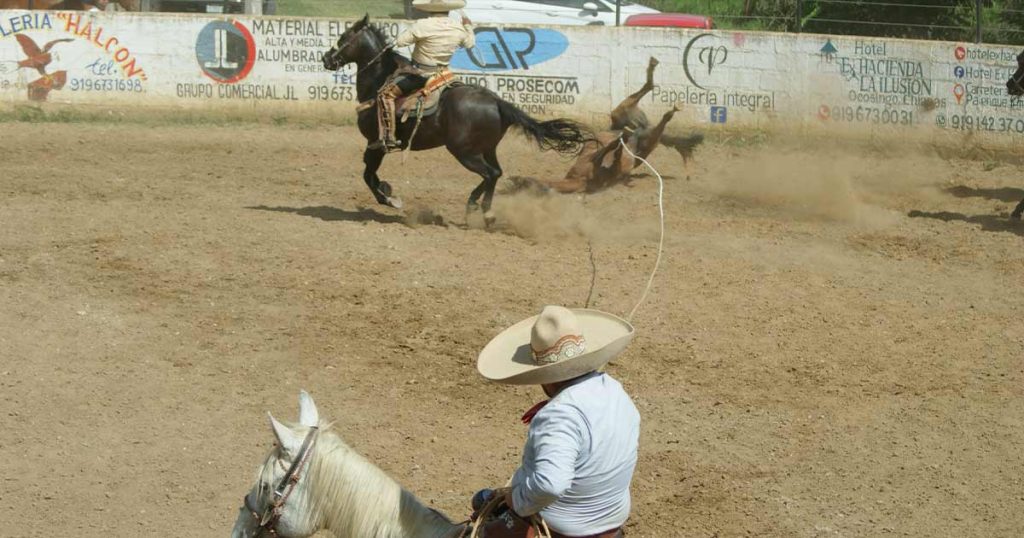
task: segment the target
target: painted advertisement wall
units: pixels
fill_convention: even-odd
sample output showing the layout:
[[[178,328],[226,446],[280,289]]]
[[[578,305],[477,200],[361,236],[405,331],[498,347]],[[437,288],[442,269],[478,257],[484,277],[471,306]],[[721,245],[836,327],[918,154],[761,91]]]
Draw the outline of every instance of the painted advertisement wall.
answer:
[[[911,132],[927,135],[964,130],[993,141],[1014,144],[1024,140],[1024,102],[1007,97],[1004,83],[1016,68],[1016,50],[1008,47],[953,43],[810,35],[750,33],[649,28],[560,27],[477,27],[475,49],[457,53],[451,65],[467,82],[483,85],[538,117],[565,115],[604,125],[611,108],[643,84],[648,56],[659,60],[655,89],[642,103],[652,117],[679,103],[685,108],[675,123],[708,129],[782,126]],[[322,55],[354,21],[293,18],[231,18],[188,15],[0,11],[0,102],[58,102],[130,107],[147,106],[205,108],[244,107],[281,113],[299,109],[338,117],[355,115],[354,65],[336,73],[323,70]],[[393,39],[404,27],[405,21],[383,21],[378,25]]]

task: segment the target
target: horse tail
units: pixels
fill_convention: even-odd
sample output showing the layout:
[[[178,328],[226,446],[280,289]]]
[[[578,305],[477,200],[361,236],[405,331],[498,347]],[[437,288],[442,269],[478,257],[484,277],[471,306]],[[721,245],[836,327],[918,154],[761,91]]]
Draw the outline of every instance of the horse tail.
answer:
[[[527,136],[532,138],[542,150],[553,150],[562,155],[577,155],[582,151],[584,144],[595,139],[593,133],[583,125],[568,119],[562,118],[542,122],[533,118],[515,105],[504,100],[497,99],[499,110],[504,126],[514,125],[520,128]]]
[[[660,139],[661,144],[666,146],[671,147],[681,154],[684,160],[688,160],[693,157],[694,149],[704,141],[704,134],[697,133],[689,136],[675,136],[665,135]]]

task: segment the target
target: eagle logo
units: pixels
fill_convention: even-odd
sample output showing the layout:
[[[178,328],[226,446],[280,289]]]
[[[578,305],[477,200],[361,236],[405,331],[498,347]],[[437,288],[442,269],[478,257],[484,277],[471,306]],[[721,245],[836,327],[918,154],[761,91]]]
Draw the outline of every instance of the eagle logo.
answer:
[[[18,62],[18,68],[34,69],[42,76],[28,84],[28,98],[33,101],[45,101],[52,90],[59,90],[63,88],[67,80],[67,73],[63,70],[48,74],[46,68],[53,60],[50,50],[58,43],[74,41],[69,38],[54,40],[46,43],[42,49],[27,35],[19,33],[15,36],[27,58]]]

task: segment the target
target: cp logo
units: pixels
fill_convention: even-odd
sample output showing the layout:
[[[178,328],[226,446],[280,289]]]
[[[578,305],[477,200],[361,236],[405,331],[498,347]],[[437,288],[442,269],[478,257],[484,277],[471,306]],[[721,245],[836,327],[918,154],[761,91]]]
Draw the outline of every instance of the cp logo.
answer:
[[[706,90],[704,86],[698,83],[690,67],[694,64],[693,52],[695,48],[697,51],[695,61],[700,65],[706,67],[708,76],[710,76],[715,68],[725,63],[729,55],[728,48],[722,45],[718,46],[711,45],[700,47],[695,46],[702,39],[713,35],[709,33],[704,33],[698,35],[689,41],[684,50],[683,66],[686,76],[690,83],[699,88]]]

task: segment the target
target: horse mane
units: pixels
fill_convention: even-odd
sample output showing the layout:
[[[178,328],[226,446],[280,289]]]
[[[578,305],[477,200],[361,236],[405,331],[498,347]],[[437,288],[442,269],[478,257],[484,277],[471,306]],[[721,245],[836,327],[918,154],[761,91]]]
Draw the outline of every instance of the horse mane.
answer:
[[[340,537],[407,538],[443,538],[452,534],[456,526],[441,514],[427,507],[380,469],[350,448],[327,424],[322,424],[304,481],[308,479],[306,515]],[[274,472],[272,468],[261,470],[261,474]]]
[[[383,64],[389,67],[394,64],[394,68],[388,69],[389,72],[396,68],[410,63],[408,59],[397,53],[394,49],[390,49],[382,58]],[[373,25],[368,22],[365,29],[372,34],[380,44],[386,46],[390,41],[387,36],[380,27]]]
[[[379,42],[385,44],[389,42],[389,40],[382,30],[378,26],[368,23],[366,29],[370,32],[377,38]]]

